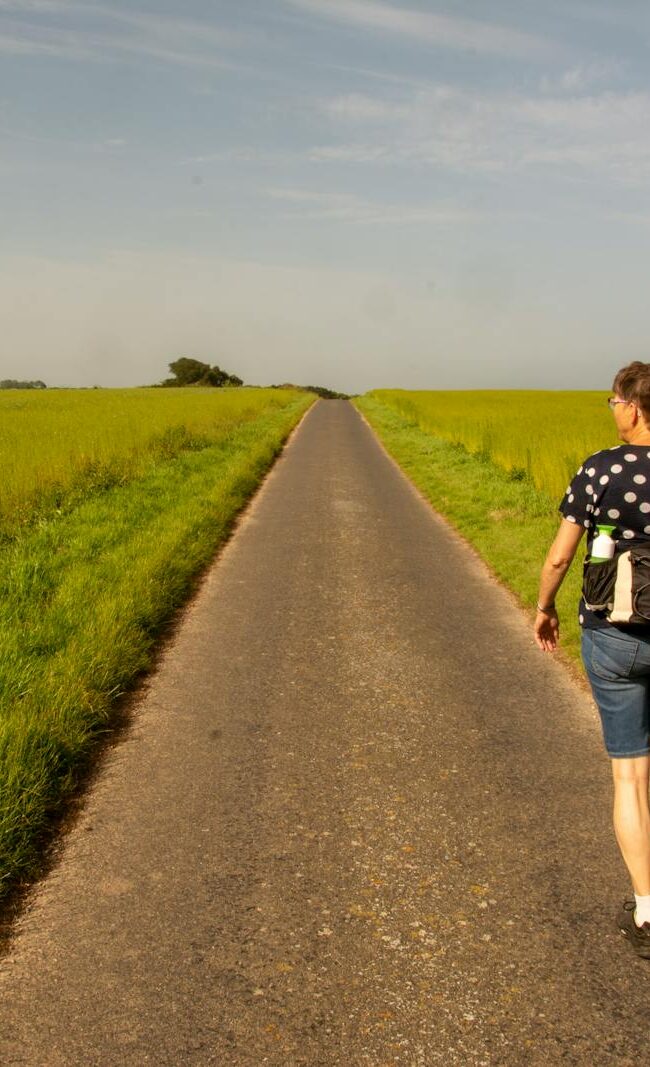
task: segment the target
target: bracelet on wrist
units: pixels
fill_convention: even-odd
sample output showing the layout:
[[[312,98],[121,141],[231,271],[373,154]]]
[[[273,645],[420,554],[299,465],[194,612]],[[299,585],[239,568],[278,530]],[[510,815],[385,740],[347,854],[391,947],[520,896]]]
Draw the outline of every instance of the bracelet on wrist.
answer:
[[[545,614],[549,614],[555,611],[555,603],[553,603],[544,608],[538,603],[536,604],[538,612]]]

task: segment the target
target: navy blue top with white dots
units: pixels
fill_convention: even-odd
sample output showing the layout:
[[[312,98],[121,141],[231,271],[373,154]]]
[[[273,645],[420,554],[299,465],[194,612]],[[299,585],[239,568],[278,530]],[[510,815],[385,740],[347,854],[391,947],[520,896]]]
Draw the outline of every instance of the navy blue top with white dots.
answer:
[[[587,532],[587,551],[590,552],[598,524],[615,526],[612,536],[618,541],[626,541],[632,544],[650,540],[650,449],[647,445],[641,446],[624,444],[597,452],[586,459],[571,482],[559,507],[560,512],[568,521],[583,525]],[[581,598],[579,611],[581,625],[585,628],[594,629],[613,625],[605,617],[603,612],[590,612]],[[635,626],[634,631],[650,632],[650,627]]]

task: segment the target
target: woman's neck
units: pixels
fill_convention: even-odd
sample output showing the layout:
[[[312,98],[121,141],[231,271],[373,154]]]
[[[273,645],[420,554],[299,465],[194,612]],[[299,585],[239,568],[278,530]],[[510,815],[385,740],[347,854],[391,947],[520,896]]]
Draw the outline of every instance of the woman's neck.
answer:
[[[650,445],[650,429],[644,428],[632,431],[625,441],[625,444],[641,446]]]

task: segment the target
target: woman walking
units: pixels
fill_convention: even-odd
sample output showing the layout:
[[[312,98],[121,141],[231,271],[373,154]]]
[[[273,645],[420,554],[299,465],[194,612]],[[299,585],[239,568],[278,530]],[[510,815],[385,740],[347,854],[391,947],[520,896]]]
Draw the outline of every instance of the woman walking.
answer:
[[[612,761],[614,792],[613,819],[616,838],[631,879],[635,899],[623,903],[618,925],[639,955],[650,959],[650,814],[648,794],[650,771],[650,625],[612,624],[604,611],[589,611],[582,597],[579,618],[582,629],[582,657],[601,719],[605,747]],[[622,445],[596,452],[585,460],[568,488],[559,509],[564,518],[542,568],[534,637],[541,650],[552,653],[558,644],[559,621],[553,600],[573,559],[583,534],[587,532],[587,552],[591,551],[597,525],[615,527],[612,535],[621,548],[650,541],[650,363],[633,362],[616,373],[609,402]]]

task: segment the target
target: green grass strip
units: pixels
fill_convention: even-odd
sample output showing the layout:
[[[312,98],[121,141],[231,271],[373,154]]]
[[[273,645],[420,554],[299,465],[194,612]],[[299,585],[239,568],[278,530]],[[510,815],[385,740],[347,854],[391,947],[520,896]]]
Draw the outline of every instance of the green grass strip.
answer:
[[[102,734],[110,731],[117,701],[151,664],[156,640],[232,528],[235,517],[262,479],[291,430],[314,399],[305,395],[287,407],[270,411],[238,427],[213,447],[184,451],[165,462],[156,462],[143,478],[93,493],[73,511],[31,529],[0,552],[0,898],[20,880],[37,874],[43,832],[78,782]]]
[[[439,513],[445,517],[476,549],[494,573],[518,598],[525,607],[535,609],[541,566],[560,523],[559,502],[536,488],[522,470],[509,473],[484,456],[469,454],[464,446],[446,442],[425,432],[403,415],[370,397],[366,396],[353,400],[398,464]],[[577,615],[582,576],[580,550],[557,597],[561,629],[561,646],[573,662],[579,662],[580,630]]]

